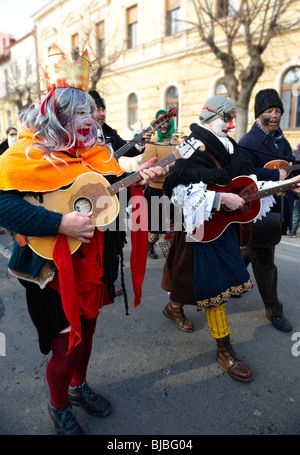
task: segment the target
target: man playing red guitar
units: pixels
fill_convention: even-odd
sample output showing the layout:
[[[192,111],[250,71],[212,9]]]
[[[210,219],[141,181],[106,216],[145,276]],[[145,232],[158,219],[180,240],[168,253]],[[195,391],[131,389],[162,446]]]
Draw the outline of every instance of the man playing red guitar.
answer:
[[[230,213],[243,208],[246,202],[238,193],[222,191],[222,186],[228,185],[234,177],[253,174],[253,165],[241,159],[236,142],[227,135],[235,115],[235,107],[229,99],[218,95],[210,98],[205,103],[199,116],[200,120],[199,124],[192,124],[190,128],[192,132],[190,136],[202,141],[206,148],[203,152],[197,151],[187,160],[177,160],[173,173],[165,181],[164,190],[171,198],[175,206],[182,206],[186,232],[175,232],[163,272],[162,288],[170,293],[170,300],[183,305],[192,303],[205,312],[209,328],[217,344],[217,359],[232,377],[245,383],[252,379],[251,371],[235,352],[229,338],[230,330],[227,324],[225,304],[232,296],[238,296],[252,289],[252,282],[241,256],[234,223],[228,224],[227,228],[212,241],[190,241],[195,228],[201,229],[207,222],[204,234],[210,225],[209,221],[221,210]],[[263,199],[262,210],[264,214],[274,202],[270,196]],[[219,185],[220,190],[209,191],[209,184]]]

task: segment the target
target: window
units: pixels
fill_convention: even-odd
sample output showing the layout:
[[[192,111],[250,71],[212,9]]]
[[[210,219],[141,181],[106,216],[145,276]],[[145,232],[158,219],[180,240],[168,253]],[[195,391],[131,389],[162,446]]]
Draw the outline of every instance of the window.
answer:
[[[31,75],[32,71],[32,67],[31,62],[29,58],[27,58],[26,61],[26,75],[27,77]]]
[[[98,59],[100,56],[100,58],[104,56],[105,54],[105,34],[104,21],[105,20],[101,21],[96,24],[96,52]]]
[[[128,49],[131,49],[137,46],[137,41],[138,21],[138,10],[137,5],[127,9],[127,37]]]
[[[216,9],[216,14],[217,18],[220,18],[225,17],[228,15],[229,11],[229,0],[217,0]]]
[[[180,31],[180,0],[167,0],[167,15],[166,32],[167,36],[173,35],[176,33]]]
[[[232,15],[236,13],[238,5],[236,0],[216,0],[216,17],[219,18],[224,18],[228,16],[228,15]]]
[[[9,94],[9,88],[10,84],[9,83],[9,79],[8,70],[6,69],[4,69],[5,85],[5,93],[6,95]]]
[[[167,90],[166,99],[166,110],[168,110],[172,107],[178,107],[179,103],[179,99],[178,92],[177,88],[174,85]],[[174,120],[175,130],[177,129],[178,125],[178,118],[177,116],[173,118]]]
[[[132,127],[138,120],[138,100],[136,94],[132,94],[129,96],[128,103],[129,122],[129,126]]]
[[[300,126],[300,67],[295,67],[288,70],[283,79],[281,90],[281,96],[284,108],[284,112],[281,121],[281,128],[299,128]]]
[[[77,60],[79,56],[79,34],[77,33],[71,36],[72,56],[73,61],[74,60]]]
[[[12,122],[12,113],[9,109],[8,111],[7,109],[6,114],[7,127],[11,127],[13,125]]]
[[[216,90],[216,95],[222,95],[220,96],[228,97],[227,91],[226,87],[224,83],[224,82],[223,78],[222,81],[221,79],[217,85]]]

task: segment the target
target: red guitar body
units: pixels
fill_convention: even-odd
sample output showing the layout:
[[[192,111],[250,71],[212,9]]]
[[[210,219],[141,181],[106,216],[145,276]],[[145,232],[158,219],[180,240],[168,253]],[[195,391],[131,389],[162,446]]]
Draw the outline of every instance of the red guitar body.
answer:
[[[191,236],[194,240],[202,242],[210,242],[216,239],[222,234],[229,224],[234,223],[247,223],[255,219],[259,212],[261,207],[261,201],[254,196],[258,191],[256,183],[250,178],[246,176],[240,176],[233,179],[229,184],[224,186],[218,185],[208,185],[207,189],[211,191],[233,193],[238,194],[239,196],[250,200],[246,201],[242,208],[234,211],[229,210],[222,206],[220,210],[215,213],[208,221],[205,221],[203,226],[195,230]],[[249,195],[253,195],[253,198]]]

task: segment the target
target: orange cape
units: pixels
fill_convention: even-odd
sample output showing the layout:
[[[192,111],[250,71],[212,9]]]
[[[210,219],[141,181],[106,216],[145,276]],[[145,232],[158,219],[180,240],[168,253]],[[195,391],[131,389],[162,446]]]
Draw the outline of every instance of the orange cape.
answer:
[[[78,149],[78,157],[71,156],[61,151],[55,151],[51,158],[55,166],[46,159],[43,152],[35,148],[30,149],[27,158],[26,153],[27,147],[35,142],[32,132],[24,128],[19,135],[18,140],[0,156],[0,189],[5,190],[11,190],[15,189],[19,191],[32,192],[43,192],[55,190],[61,187],[72,183],[79,175],[89,172],[97,172],[103,175],[112,175],[121,176],[123,171],[116,160],[112,158],[109,151],[106,147],[99,145],[89,150],[85,150],[84,148]]]

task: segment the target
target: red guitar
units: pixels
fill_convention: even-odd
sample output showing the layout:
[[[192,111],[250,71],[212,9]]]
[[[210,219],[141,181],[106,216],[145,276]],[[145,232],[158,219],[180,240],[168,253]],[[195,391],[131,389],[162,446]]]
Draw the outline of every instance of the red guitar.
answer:
[[[133,141],[129,141],[115,152],[114,153],[114,157],[117,161],[121,157],[131,148],[133,144],[135,144],[141,140],[146,132],[152,131],[156,131],[159,127],[161,125],[165,122],[169,120],[173,117],[176,117],[178,112],[178,108],[176,107],[172,107],[174,108],[170,108],[168,113],[165,113],[161,115],[156,119],[151,122],[149,127],[145,130],[144,130],[135,137]]]
[[[218,192],[224,192],[237,194],[244,199],[246,203],[239,209],[234,211],[230,210],[223,206],[207,221],[199,228],[196,228],[192,235],[190,235],[194,240],[202,242],[210,242],[216,239],[222,234],[229,224],[234,223],[247,223],[255,219],[259,213],[261,206],[260,199],[271,195],[289,190],[297,187],[299,182],[287,182],[277,186],[268,189],[264,189],[259,191],[256,182],[248,176],[235,177],[227,186],[213,185],[208,185],[206,189]]]

